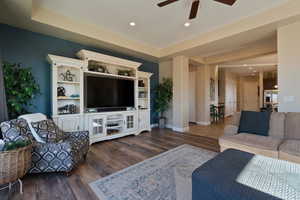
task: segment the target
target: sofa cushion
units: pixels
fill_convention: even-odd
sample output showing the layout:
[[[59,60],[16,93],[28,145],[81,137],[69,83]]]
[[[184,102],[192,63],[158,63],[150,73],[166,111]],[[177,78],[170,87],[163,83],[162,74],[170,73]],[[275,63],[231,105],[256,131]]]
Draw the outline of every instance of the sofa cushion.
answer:
[[[44,120],[48,119],[47,118],[47,116],[41,113],[35,113],[33,114],[27,114],[19,116],[18,119],[25,119],[27,122],[30,130],[33,136],[36,141],[41,143],[45,143],[45,141],[40,137],[39,136],[35,131],[31,124],[32,122],[36,122]]]
[[[300,113],[288,113],[286,114],[285,127],[285,139],[299,139],[300,141]]]
[[[286,116],[285,113],[275,112],[274,112],[271,114],[270,121],[269,136],[272,137],[280,139],[283,139],[285,134],[285,120]]]
[[[268,150],[277,151],[280,144],[281,144],[282,140],[280,139],[270,137],[255,135],[253,134],[244,133],[235,135],[231,136],[224,136],[220,137],[220,144],[231,143],[241,144],[246,146],[253,147],[260,149]]]
[[[47,143],[55,143],[60,141],[64,139],[64,132],[60,130],[53,120],[49,119],[45,120],[44,120],[37,122],[32,122],[31,124],[34,129],[39,136]]]
[[[27,123],[26,120],[22,119],[13,119],[13,120],[2,122],[0,126],[4,141],[7,142],[9,142],[21,140],[28,140],[34,141],[34,139],[29,128]]]
[[[242,111],[240,121],[238,133],[246,133],[259,135],[264,136],[268,136],[270,120],[270,113],[268,112],[262,112],[246,111]]]
[[[281,145],[279,148],[279,151],[282,152],[286,153],[291,155],[298,156],[300,157],[300,140],[285,140]]]

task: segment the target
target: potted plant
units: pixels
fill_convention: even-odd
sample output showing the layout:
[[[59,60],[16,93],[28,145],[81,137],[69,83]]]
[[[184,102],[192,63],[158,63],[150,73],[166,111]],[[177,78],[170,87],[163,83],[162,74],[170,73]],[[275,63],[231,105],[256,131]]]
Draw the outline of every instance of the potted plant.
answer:
[[[166,118],[164,115],[167,110],[169,107],[170,101],[172,100],[173,94],[173,86],[172,79],[168,78],[164,78],[160,84],[155,88],[156,99],[155,100],[155,111],[159,113],[159,127],[161,128],[165,128],[166,122]]]
[[[27,113],[27,108],[32,105],[31,100],[36,96],[34,95],[39,94],[39,87],[34,78],[30,68],[24,68],[19,65],[21,64],[12,64],[4,61],[3,66],[4,82],[6,94],[7,102],[9,116],[12,120],[12,118],[17,118],[19,115]]]

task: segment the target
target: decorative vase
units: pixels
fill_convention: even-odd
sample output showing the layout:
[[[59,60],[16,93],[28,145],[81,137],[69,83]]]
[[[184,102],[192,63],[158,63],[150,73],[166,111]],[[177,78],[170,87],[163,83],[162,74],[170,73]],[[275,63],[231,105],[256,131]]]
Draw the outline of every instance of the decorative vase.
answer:
[[[163,128],[161,129],[165,128],[166,124],[166,118],[162,117],[160,118],[159,119],[159,128]]]

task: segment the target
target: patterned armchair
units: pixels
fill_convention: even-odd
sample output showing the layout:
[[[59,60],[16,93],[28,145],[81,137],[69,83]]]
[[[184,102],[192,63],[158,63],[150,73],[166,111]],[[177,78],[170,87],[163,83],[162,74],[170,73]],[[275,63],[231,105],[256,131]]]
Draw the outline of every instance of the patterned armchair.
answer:
[[[63,138],[58,141],[44,142],[40,140],[41,138],[36,139],[33,133],[34,129],[32,127],[31,123],[34,121],[36,122],[40,120],[39,118],[34,120],[32,120],[31,115],[25,115],[21,118],[1,123],[0,127],[5,141],[15,141],[21,139],[30,139],[34,144],[32,156],[32,165],[29,173],[57,172],[71,172],[81,161],[85,160],[87,154],[89,149],[89,135],[87,131],[66,132],[62,132]]]
[[[33,149],[32,160],[32,166],[28,173],[58,172],[71,172],[81,161],[85,160],[87,154],[89,149],[89,133],[86,131],[79,131],[77,132],[65,133],[67,137],[63,141],[56,143],[41,143],[37,142]]]

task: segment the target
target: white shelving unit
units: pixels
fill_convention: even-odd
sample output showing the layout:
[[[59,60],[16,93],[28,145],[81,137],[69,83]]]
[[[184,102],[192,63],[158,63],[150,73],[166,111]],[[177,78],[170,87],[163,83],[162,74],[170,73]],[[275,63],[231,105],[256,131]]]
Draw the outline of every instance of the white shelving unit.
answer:
[[[139,83],[138,88],[138,116],[139,114],[138,121],[140,131],[151,131],[151,127],[150,122],[151,121],[150,116],[151,112],[150,97],[150,89],[151,91],[150,84],[150,79],[152,75],[152,73],[143,72],[139,71],[138,74],[138,79]]]
[[[143,131],[151,131],[150,120],[150,78],[152,74],[144,72],[138,71],[139,63],[106,55],[86,50],[81,50],[76,54],[81,60],[52,55],[48,55],[48,60],[52,65],[52,116],[60,128],[66,131],[89,130],[91,144],[97,142],[116,138],[134,134],[136,135]],[[89,113],[84,106],[84,73],[92,74],[97,76],[114,78],[119,79],[126,79],[134,81],[135,89],[135,102],[133,107],[125,111],[105,112],[101,112]],[[69,104],[76,105],[77,112],[71,114],[61,113],[59,108]],[[73,81],[65,80],[61,74],[65,74],[68,69],[74,76]],[[66,96],[57,96],[57,87],[64,87],[66,91]],[[139,80],[144,83],[143,87],[138,87]],[[138,96],[143,93],[143,97]],[[79,96],[72,97],[74,94]]]
[[[73,114],[83,114],[83,101],[81,97],[83,96],[83,74],[82,69],[86,63],[81,60],[52,55],[48,55],[47,59],[52,65],[52,74],[51,72],[52,80],[52,115],[55,117],[60,115]],[[60,112],[60,108],[67,105],[72,105],[76,106],[76,112],[72,113],[65,112],[65,113]],[[63,87],[65,90],[65,96],[58,96],[57,89],[59,87]],[[73,76],[71,76],[72,80],[65,80],[64,77],[68,70]],[[72,97],[72,95],[78,95],[78,97]]]

